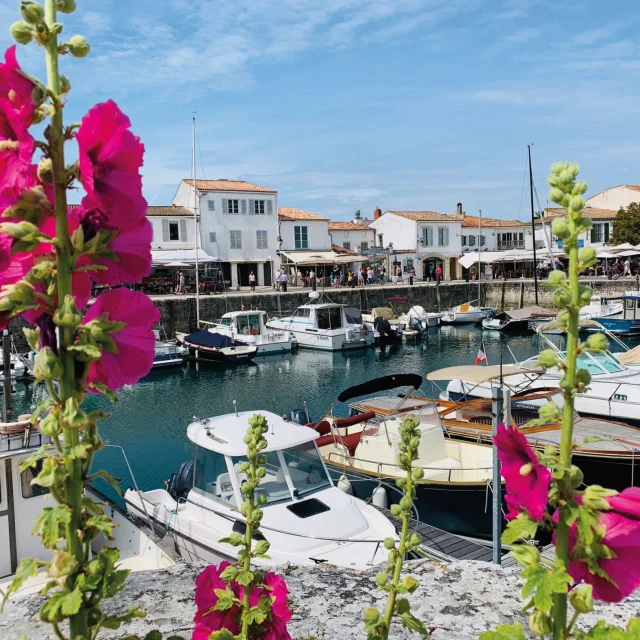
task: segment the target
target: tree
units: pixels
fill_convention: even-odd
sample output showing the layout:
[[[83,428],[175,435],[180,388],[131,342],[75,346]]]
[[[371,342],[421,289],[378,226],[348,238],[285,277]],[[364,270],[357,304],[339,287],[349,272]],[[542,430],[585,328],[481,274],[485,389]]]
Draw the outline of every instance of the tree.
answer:
[[[640,244],[640,203],[632,203],[626,208],[620,208],[612,225],[613,232],[612,241],[613,244],[621,244],[627,242],[633,245]]]

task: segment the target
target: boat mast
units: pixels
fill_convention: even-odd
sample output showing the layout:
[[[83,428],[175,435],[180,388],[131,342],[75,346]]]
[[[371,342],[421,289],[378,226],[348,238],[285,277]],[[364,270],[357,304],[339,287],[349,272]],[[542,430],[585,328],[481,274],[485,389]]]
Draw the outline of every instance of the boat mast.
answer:
[[[194,218],[195,236],[194,240],[195,256],[195,286],[196,290],[195,294],[196,304],[196,330],[200,330],[199,284],[199,259],[198,255],[199,247],[199,227],[198,204],[198,193],[196,185],[196,119],[194,114],[193,119],[192,154],[192,172],[194,192]]]
[[[533,245],[534,279],[535,301],[535,305],[538,306],[538,289],[537,266],[535,231],[535,215],[534,206],[533,183],[532,173],[531,152],[531,143],[528,147],[529,173],[530,181],[530,193],[531,215],[532,233]]]
[[[478,306],[481,306],[481,252],[480,245],[481,229],[482,211],[480,208],[479,213],[478,236],[477,240],[478,254]]]

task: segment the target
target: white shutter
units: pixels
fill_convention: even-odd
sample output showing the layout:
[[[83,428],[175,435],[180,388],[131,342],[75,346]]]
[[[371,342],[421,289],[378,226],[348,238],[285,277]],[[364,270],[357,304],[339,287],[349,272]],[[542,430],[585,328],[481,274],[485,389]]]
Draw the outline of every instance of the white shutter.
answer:
[[[428,226],[427,231],[427,245],[429,246],[433,246],[433,228]]]
[[[179,236],[181,241],[184,242],[187,240],[187,227],[186,220],[182,218],[179,222]]]
[[[170,237],[169,232],[169,221],[166,219],[162,219],[162,236],[163,242],[168,242]]]
[[[241,202],[241,213],[244,214],[242,215],[247,214],[247,201],[246,199],[242,199]]]
[[[214,200],[208,200],[208,210],[212,211],[215,210],[215,204]]]
[[[444,229],[444,246],[448,246],[449,244],[449,229],[450,228],[446,227]]]
[[[223,214],[228,214],[228,203],[227,199],[223,199],[222,202],[223,210]]]
[[[255,201],[251,199],[249,201],[249,215],[255,215]]]
[[[273,204],[271,200],[270,199],[266,201],[267,205],[267,213],[268,215],[272,215],[273,213]]]

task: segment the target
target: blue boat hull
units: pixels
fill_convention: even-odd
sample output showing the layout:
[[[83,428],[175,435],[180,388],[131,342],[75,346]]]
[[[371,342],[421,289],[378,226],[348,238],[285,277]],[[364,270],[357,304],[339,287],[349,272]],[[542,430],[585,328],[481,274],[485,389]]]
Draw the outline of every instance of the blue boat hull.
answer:
[[[627,336],[636,335],[640,335],[640,319],[630,319],[608,318],[598,318],[597,321],[606,329],[613,334]]]

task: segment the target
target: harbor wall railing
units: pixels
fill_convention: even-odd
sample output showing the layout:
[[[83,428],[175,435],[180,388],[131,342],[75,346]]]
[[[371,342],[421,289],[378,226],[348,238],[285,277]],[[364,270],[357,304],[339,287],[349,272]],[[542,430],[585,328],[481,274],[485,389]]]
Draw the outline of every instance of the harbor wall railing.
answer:
[[[324,294],[328,300],[368,311],[375,307],[390,306],[389,298],[405,298],[407,302],[392,302],[399,312],[406,311],[410,306],[419,305],[429,312],[443,310],[471,301],[475,304],[503,308],[516,308],[535,304],[535,289],[533,280],[518,279],[483,281],[478,289],[478,282],[443,282],[438,285],[427,282],[416,282],[413,286],[391,284],[357,288],[333,288],[324,290]],[[287,315],[303,304],[309,302],[309,291],[290,288],[289,292],[264,291],[205,296],[200,297],[200,319],[207,321],[218,321],[224,313],[246,309],[258,309],[266,311],[270,315]],[[161,313],[161,321],[168,338],[172,337],[176,332],[190,332],[196,329],[196,316],[195,299],[191,296],[151,296]],[[638,288],[636,279],[615,280],[584,279],[584,283],[592,287],[595,294],[604,297],[613,297]],[[21,351],[28,351],[28,346],[20,329],[27,324],[19,318],[9,323],[17,348]],[[550,308],[554,308],[552,288],[540,284],[538,288],[538,305]]]

